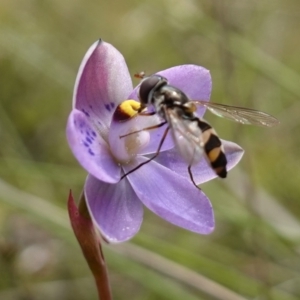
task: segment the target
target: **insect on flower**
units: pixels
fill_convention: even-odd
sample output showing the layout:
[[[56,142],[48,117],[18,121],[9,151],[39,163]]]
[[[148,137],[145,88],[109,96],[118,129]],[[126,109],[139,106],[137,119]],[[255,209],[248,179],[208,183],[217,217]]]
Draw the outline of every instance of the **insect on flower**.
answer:
[[[188,170],[191,180],[195,186],[197,186],[193,178],[191,167],[200,161],[203,156],[206,158],[212,168],[219,177],[224,178],[227,176],[227,160],[223,148],[222,143],[216,132],[210,124],[203,119],[198,117],[196,113],[198,106],[202,106],[208,109],[212,113],[218,116],[243,124],[248,124],[266,127],[272,127],[280,123],[273,116],[257,110],[246,108],[226,105],[210,102],[198,100],[192,100],[181,90],[169,84],[167,78],[159,75],[152,75],[146,78],[144,72],[135,75],[135,77],[142,79],[139,90],[140,107],[137,109],[137,113],[142,116],[150,116],[155,114],[159,115],[162,120],[159,124],[136,131],[134,131],[120,137],[120,138],[146,130],[151,130],[162,126],[167,125],[156,152],[150,159],[142,163],[122,176],[123,178],[157,157],[168,133],[170,130],[176,149],[188,164]],[[154,111],[147,110],[151,105],[154,109]]]
[[[174,146],[171,134],[167,135],[157,157],[139,169],[120,180],[122,176],[150,158],[155,154],[167,124],[155,130],[148,130],[120,139],[120,136],[161,123],[162,119],[157,113],[150,117],[139,116],[139,112],[144,112],[138,99],[139,86],[134,88],[126,62],[122,54],[112,45],[102,40],[98,40],[88,49],[80,65],[74,88],[72,108],[67,122],[66,133],[68,142],[72,152],[79,163],[88,173],[84,188],[84,195],[89,212],[102,237],[110,243],[120,243],[128,240],[137,234],[143,221],[144,206],[161,218],[172,224],[198,234],[209,234],[215,229],[214,211],[211,202],[202,190],[196,189],[190,178],[186,163]],[[198,65],[178,65],[160,71],[160,75],[168,79],[169,84],[181,89],[192,99],[210,100],[212,82],[209,70]],[[227,170],[234,168],[243,156],[244,150],[238,145],[230,141],[222,140],[227,160]],[[198,184],[210,181],[217,176],[205,159],[201,159],[193,168],[194,181]],[[202,117],[205,111],[204,107],[198,106],[197,116]],[[151,111],[149,107],[145,107],[145,113]]]

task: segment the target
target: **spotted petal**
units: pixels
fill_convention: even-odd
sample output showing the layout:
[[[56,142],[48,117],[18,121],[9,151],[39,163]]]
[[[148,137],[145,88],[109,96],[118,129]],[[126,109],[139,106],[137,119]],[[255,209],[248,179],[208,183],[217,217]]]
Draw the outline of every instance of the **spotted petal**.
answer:
[[[127,176],[135,192],[144,205],[162,218],[173,224],[194,232],[202,234],[209,234],[214,228],[214,219],[212,207],[210,201],[202,191],[194,186],[191,181],[179,175],[167,168],[153,161],[151,161]],[[146,157],[138,157],[136,164],[146,161]],[[123,166],[127,173],[133,167]]]
[[[100,180],[110,183],[115,183],[119,181],[120,177],[120,168],[113,159],[106,143],[98,132],[96,127],[85,114],[75,109],[70,114],[67,125],[67,140],[74,155],[82,166],[84,168],[90,173]]]
[[[97,119],[98,125],[105,128],[107,130],[113,113],[118,104],[125,99],[132,90],[132,84],[130,75],[125,61],[120,52],[111,45],[100,40],[92,45],[87,52],[81,64],[78,72],[74,89],[73,100],[73,107],[83,112],[89,117],[93,119]]]

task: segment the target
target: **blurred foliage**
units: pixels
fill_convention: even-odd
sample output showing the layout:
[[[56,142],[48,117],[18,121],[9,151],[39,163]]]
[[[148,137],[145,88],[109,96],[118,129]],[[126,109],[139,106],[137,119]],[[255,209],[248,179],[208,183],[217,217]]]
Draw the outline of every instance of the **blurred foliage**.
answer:
[[[281,125],[272,129],[251,128],[208,116],[222,138],[238,142],[246,151],[243,160],[225,181],[215,180],[202,186],[214,205],[216,217],[216,231],[208,236],[200,236],[175,227],[147,212],[141,232],[130,242],[119,246],[109,246],[104,249],[108,265],[115,299],[235,299],[225,293],[231,290],[237,299],[300,299],[300,207],[299,136],[300,122],[300,67],[299,52],[300,0],[229,0],[225,1],[185,0],[106,1],[58,0],[47,1],[29,0],[18,1],[2,0],[0,4],[0,141],[0,300],[17,299],[97,299],[93,280],[70,229],[66,211],[66,202],[69,188],[79,197],[86,175],[71,154],[65,138],[65,124],[71,107],[72,89],[80,62],[89,46],[99,37],[112,44],[124,54],[132,74],[143,70],[148,74],[175,65],[193,63],[210,69],[213,80],[212,100],[216,102],[251,107],[271,113],[279,118]]]

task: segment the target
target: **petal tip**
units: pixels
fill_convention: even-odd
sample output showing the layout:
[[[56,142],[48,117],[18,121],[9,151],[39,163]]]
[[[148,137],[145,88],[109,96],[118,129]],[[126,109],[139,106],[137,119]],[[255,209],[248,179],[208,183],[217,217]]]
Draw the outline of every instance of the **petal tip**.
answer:
[[[90,46],[83,58],[79,67],[76,78],[74,87],[73,96],[73,102],[72,107],[75,108],[76,104],[77,92],[80,80],[85,67],[90,58],[94,52],[99,46],[102,42],[102,39],[99,39]]]
[[[211,234],[215,229],[215,224],[214,224],[209,227],[207,227],[207,229],[205,233],[203,234],[207,235]]]

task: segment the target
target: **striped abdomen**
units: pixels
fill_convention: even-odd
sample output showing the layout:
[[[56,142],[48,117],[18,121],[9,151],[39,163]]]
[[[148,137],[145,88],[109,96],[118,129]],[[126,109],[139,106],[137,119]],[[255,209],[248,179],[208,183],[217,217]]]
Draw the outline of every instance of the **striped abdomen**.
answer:
[[[201,119],[198,119],[198,124],[203,134],[202,139],[203,137],[203,147],[208,161],[210,162],[211,166],[219,177],[224,178],[227,176],[227,168],[226,170],[227,160],[223,150],[222,143],[217,134],[215,130],[205,121]]]

